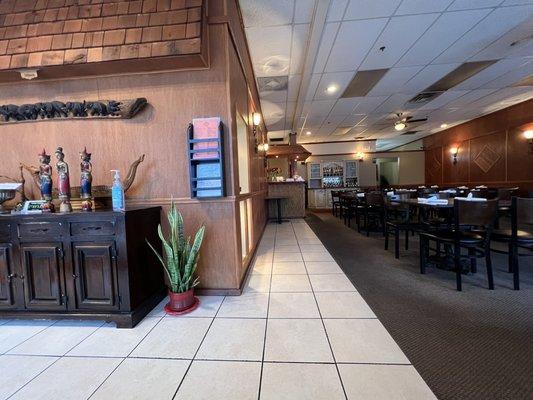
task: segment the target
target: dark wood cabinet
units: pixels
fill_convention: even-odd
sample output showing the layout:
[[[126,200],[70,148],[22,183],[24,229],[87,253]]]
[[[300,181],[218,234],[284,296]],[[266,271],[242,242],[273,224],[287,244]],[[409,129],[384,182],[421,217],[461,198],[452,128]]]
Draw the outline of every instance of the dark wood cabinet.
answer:
[[[22,244],[20,248],[22,273],[19,277],[22,281],[24,289],[25,308],[29,310],[65,310],[67,305],[63,272],[63,254],[62,243],[57,243]]]
[[[13,281],[16,277],[13,270],[13,266],[11,260],[11,244],[0,244],[0,308],[15,308],[14,287]]]
[[[102,211],[86,213],[19,215],[0,216],[0,318],[60,318],[103,319],[117,322],[117,327],[133,327],[165,296],[165,287],[162,267],[146,243],[146,238],[160,250],[161,244],[157,234],[157,226],[160,221],[160,206],[120,212]]]
[[[120,301],[118,291],[116,264],[117,255],[114,241],[108,242],[74,243],[72,247],[74,266],[74,273],[73,277],[75,281],[76,295],[76,305],[77,309],[94,308],[113,310],[119,309]]]

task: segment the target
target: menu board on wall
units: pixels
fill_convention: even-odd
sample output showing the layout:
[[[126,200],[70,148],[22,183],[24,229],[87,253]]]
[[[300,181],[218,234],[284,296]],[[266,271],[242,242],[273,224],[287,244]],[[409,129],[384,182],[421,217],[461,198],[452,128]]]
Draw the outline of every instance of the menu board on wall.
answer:
[[[357,173],[358,161],[351,161],[347,160],[345,164],[346,170],[345,169],[346,178],[353,178],[357,177]]]

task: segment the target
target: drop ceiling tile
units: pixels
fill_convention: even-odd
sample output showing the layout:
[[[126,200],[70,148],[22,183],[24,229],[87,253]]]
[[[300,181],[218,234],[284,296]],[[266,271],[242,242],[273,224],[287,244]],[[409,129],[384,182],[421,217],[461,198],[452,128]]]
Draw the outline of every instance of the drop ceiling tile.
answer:
[[[261,98],[261,109],[263,113],[263,118],[267,124],[272,123],[277,123],[285,118],[285,103],[278,103],[267,101]]]
[[[348,21],[342,22],[337,36],[334,43],[328,60],[325,69],[326,72],[348,71],[352,71],[357,69],[387,22],[386,18],[379,19],[352,21]]]
[[[444,13],[434,23],[422,36],[401,58],[397,65],[401,66],[416,65],[427,65],[435,58],[462,36],[489,13],[491,9],[484,9],[480,10],[474,10]]]
[[[315,128],[316,127],[320,127],[324,121],[326,119],[327,115],[324,115],[320,116],[308,116],[305,120],[305,127]]]
[[[336,103],[331,112],[331,115],[347,115],[351,114],[354,109],[360,101],[359,98],[340,98]]]
[[[533,74],[533,59],[517,69],[511,71],[483,85],[482,88],[501,88],[514,85],[523,79]]]
[[[467,107],[471,103],[476,101],[496,91],[498,89],[479,89],[473,90],[467,92],[467,93],[445,105],[446,108],[460,108]]]
[[[493,42],[506,32],[522,22],[530,15],[533,10],[533,6],[520,6],[516,7],[510,7],[498,8],[493,11],[484,19],[438,57],[434,62],[439,63],[463,62],[473,55]]]
[[[315,61],[313,72],[316,73],[322,73],[326,65],[331,49],[336,37],[340,24],[341,23],[335,22],[333,23],[327,23],[324,27],[321,40]]]
[[[354,108],[354,113],[363,114],[367,114],[371,113],[381,104],[389,97],[387,96],[380,96],[372,97],[366,96],[368,97],[364,97],[358,98],[360,103]]]
[[[240,5],[245,27],[271,26],[278,25],[283,25],[291,23],[293,19],[294,5],[294,0],[240,0]]]
[[[466,94],[469,91],[463,90],[448,90],[430,102],[425,104],[418,108],[418,110],[428,110],[437,109],[444,106],[454,100]]]
[[[484,85],[513,70],[521,68],[526,65],[529,61],[528,59],[516,58],[518,59],[505,59],[501,60],[481,71],[477,74],[466,80],[455,87],[455,89],[476,89]]]
[[[291,75],[301,73],[304,53],[307,44],[309,32],[309,24],[302,24],[293,26],[292,43],[291,52],[290,67],[290,71],[289,71]]]
[[[327,20],[328,22],[335,21],[341,21],[343,18],[344,13],[349,0],[332,0],[329,6],[327,16]]]
[[[376,41],[368,55],[362,64],[362,69],[373,69],[388,68],[394,65],[403,55],[430,26],[437,18],[440,14],[428,14],[409,16],[393,17],[379,37]],[[382,46],[386,47],[384,51],[379,50]]]
[[[296,101],[298,96],[298,92],[301,79],[301,75],[290,75],[288,79],[288,89],[287,100],[290,101]]]
[[[401,91],[408,93],[418,93],[433,84],[460,65],[458,62],[454,64],[429,65],[423,69],[404,85]]]
[[[341,124],[345,126],[354,126],[359,124],[363,124],[368,115],[363,114],[354,114],[348,116],[343,120]]]
[[[295,102],[287,102],[286,105],[286,112],[285,110],[286,118],[290,120],[291,120],[291,126],[292,124],[292,119],[295,109],[297,103]],[[287,129],[289,129],[288,127]]]
[[[392,113],[401,112],[405,103],[413,97],[413,94],[403,94],[398,93],[391,96],[380,105],[372,112],[377,113]]]
[[[349,72],[340,72],[326,73],[322,74],[321,78],[316,91],[314,98],[317,100],[323,100],[335,98],[336,100],[342,94],[352,79],[355,73],[353,70]],[[334,93],[330,94],[325,90],[331,85],[336,86],[338,90]]]
[[[448,11],[461,10],[492,7],[498,6],[503,0],[455,0],[452,4],[448,9]]]
[[[321,76],[321,74],[313,74],[310,79],[309,82],[305,99],[308,101],[312,100],[314,98]]]
[[[500,5],[504,6],[519,5],[529,4],[533,4],[533,0],[506,0]]]
[[[350,0],[344,18],[345,20],[373,18],[390,16],[394,13],[401,1],[402,0]]]
[[[403,1],[396,11],[395,15],[413,14],[417,14],[437,12],[442,12],[451,4],[453,0],[403,0]]]
[[[327,116],[330,112],[334,105],[336,101],[337,100],[315,100],[311,102],[309,110],[309,116]]]
[[[388,96],[396,92],[399,92],[404,85],[419,72],[423,69],[423,66],[413,66],[409,67],[405,67],[391,68],[367,95],[370,96]]]
[[[266,124],[268,131],[284,130],[285,128],[285,120],[283,119],[274,123],[268,122],[269,121],[265,119]]]
[[[278,91],[266,91],[260,92],[260,96],[262,100],[263,100],[280,103],[278,102],[285,102],[287,99],[287,91],[285,90],[280,90]]]
[[[288,75],[289,71],[290,57],[290,49],[292,28],[289,24],[284,26],[250,28],[246,29],[246,33],[250,49],[255,74],[259,77],[264,76],[279,76]]]
[[[509,31],[488,46],[472,57],[468,61],[488,60],[517,57],[522,56],[529,56],[533,54],[532,50],[533,44],[532,36],[533,28],[533,18],[530,18]]]
[[[310,23],[312,18],[315,2],[314,0],[296,0],[294,18],[294,23],[298,24],[301,23]]]

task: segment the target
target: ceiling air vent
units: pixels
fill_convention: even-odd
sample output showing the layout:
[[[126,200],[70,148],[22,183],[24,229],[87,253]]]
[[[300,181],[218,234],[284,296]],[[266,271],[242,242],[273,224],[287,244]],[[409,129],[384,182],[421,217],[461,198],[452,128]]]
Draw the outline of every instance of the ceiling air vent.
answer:
[[[355,75],[342,95],[341,98],[362,97],[366,96],[368,93],[389,70],[390,69],[379,69],[375,70],[358,71]]]
[[[410,104],[420,105],[425,104],[431,101],[444,92],[440,91],[425,91],[418,94],[407,102]]]
[[[282,136],[282,138],[270,138],[269,141],[272,142],[283,142],[285,140]]]
[[[402,135],[412,135],[417,133],[420,131],[410,130],[412,131],[408,131],[401,134]]]
[[[288,76],[275,76],[271,77],[257,77],[257,84],[259,92],[272,91],[278,91],[287,90],[288,86]]]

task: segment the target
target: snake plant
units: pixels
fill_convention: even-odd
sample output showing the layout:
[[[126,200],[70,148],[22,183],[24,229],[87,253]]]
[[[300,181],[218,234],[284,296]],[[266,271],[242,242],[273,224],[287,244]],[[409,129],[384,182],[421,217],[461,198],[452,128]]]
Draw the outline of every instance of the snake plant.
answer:
[[[165,239],[162,230],[161,225],[158,226],[158,234],[162,242],[164,251],[164,255],[159,253],[147,239],[147,243],[157,256],[163,267],[168,278],[170,291],[174,293],[183,293],[196,286],[199,282],[199,278],[194,276],[199,256],[199,252],[203,239],[205,230],[205,226],[201,226],[196,233],[191,246],[190,237],[185,238],[183,223],[183,218],[173,202],[167,216],[170,228],[170,235]]]

